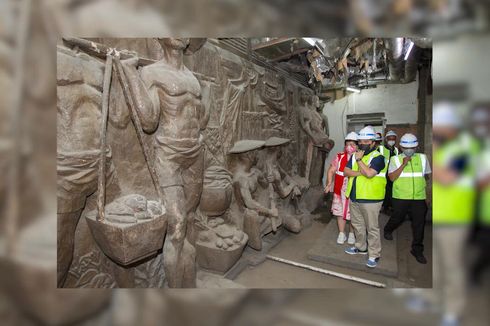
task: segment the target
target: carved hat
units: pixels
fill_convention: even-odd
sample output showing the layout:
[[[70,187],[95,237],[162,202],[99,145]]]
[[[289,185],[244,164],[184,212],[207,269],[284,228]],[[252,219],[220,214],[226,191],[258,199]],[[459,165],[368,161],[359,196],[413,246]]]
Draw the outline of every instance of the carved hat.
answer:
[[[266,147],[277,146],[285,144],[290,142],[290,139],[283,138],[277,137],[270,137],[270,138],[266,140],[265,145]]]
[[[260,140],[239,140],[241,141],[237,141],[234,145],[229,151],[230,155],[232,153],[242,153],[257,149],[258,149],[264,146],[265,142]]]

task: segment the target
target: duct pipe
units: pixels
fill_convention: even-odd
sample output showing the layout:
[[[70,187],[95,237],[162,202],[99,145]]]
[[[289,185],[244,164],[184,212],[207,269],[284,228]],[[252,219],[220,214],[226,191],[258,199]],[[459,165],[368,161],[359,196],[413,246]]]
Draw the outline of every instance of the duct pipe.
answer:
[[[385,40],[385,44],[387,51],[389,66],[389,77],[391,81],[397,81],[401,79],[402,73],[404,66],[403,60],[404,38],[394,38]]]
[[[407,83],[411,82],[415,80],[418,69],[418,61],[420,54],[420,50],[418,46],[414,46],[412,50],[405,63],[405,68],[403,82]]]

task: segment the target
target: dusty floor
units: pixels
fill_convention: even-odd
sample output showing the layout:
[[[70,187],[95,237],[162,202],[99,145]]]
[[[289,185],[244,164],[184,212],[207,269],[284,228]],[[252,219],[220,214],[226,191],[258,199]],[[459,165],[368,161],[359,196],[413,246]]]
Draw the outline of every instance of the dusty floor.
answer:
[[[425,265],[418,264],[410,253],[411,235],[410,222],[406,222],[399,228],[397,244],[399,273],[397,279],[361,271],[354,270],[314,261],[307,258],[307,252],[314,244],[328,223],[335,223],[327,209],[322,209],[313,222],[312,226],[297,234],[291,234],[270,251],[270,255],[291,260],[297,262],[382,283],[390,287],[420,287],[424,288],[432,286],[432,236],[432,229],[430,225],[426,226],[425,240],[426,256],[429,262]],[[247,287],[257,288],[369,288],[370,286],[346,280],[278,262],[268,260],[258,266],[246,268],[234,281]]]

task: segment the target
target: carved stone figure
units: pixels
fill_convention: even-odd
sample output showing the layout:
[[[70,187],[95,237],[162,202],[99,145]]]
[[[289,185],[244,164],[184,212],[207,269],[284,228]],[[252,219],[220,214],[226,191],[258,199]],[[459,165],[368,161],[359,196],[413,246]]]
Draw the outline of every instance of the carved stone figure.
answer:
[[[219,132],[224,154],[226,154],[232,146],[235,141],[241,138],[241,135],[249,130],[244,131],[243,128],[247,128],[247,125],[243,125],[244,121],[243,116],[251,106],[251,91],[257,84],[259,75],[248,62],[242,59],[242,67],[238,78],[228,79],[226,83],[226,88],[223,97],[223,107],[219,119],[220,126],[228,126],[225,128],[220,128]]]
[[[299,232],[302,228],[300,217],[304,212],[300,209],[300,202],[301,196],[305,193],[309,186],[309,184],[307,180],[298,176],[294,179],[280,166],[279,161],[282,155],[282,147],[290,142],[288,138],[271,137],[265,141],[265,155],[263,160],[258,164],[263,172],[263,177],[269,183],[269,187],[272,186],[271,190],[278,194],[279,198],[288,200],[285,204],[286,207],[279,211],[283,219],[284,225],[287,229],[293,232]],[[292,203],[294,207],[293,215],[288,207]],[[271,194],[271,200],[277,200]]]
[[[201,88],[197,79],[183,64],[184,51],[191,45],[189,39],[166,38],[158,40],[163,50],[163,58],[157,62],[136,70],[137,59],[130,59],[123,64],[135,102],[143,130],[149,134],[154,134],[155,169],[158,177],[168,221],[168,228],[163,248],[165,273],[169,287],[195,287],[196,283],[195,248],[188,238],[189,228],[193,227],[193,218],[201,195],[203,178],[203,156],[201,131],[206,127],[209,117],[208,110],[201,105]]]
[[[243,215],[243,230],[248,235],[249,239],[248,245],[254,249],[258,250],[262,250],[262,237],[273,230],[273,224],[275,228],[280,225],[279,215],[277,208],[271,207],[269,199],[265,191],[260,192],[259,181],[262,177],[262,172],[255,166],[258,162],[258,155],[257,150],[261,148],[265,143],[264,141],[252,140],[242,140],[235,143],[229,152],[231,161],[231,170],[233,173],[233,181],[236,199],[241,212]],[[267,207],[267,202],[269,202],[269,207]]]
[[[263,250],[262,237],[283,227],[293,233],[302,230],[310,220],[310,198],[317,196],[312,179],[302,173],[307,166],[314,173],[318,153],[332,143],[325,132],[325,122],[316,110],[311,92],[287,77],[230,52],[215,41],[203,45],[203,39],[91,39],[63,38],[58,47],[58,248],[59,286],[70,287],[178,287],[205,287],[207,273],[197,273],[198,269],[224,274],[239,260],[247,243],[252,249]],[[303,95],[300,109],[294,107],[299,93]]]
[[[261,88],[258,93],[260,101],[264,103],[266,111],[264,112],[267,119],[266,127],[268,128],[269,135],[271,136],[280,134],[284,128],[284,117],[287,113],[287,108],[285,104],[286,93],[284,85],[284,80],[280,79],[281,83],[277,82],[277,85],[271,83],[266,77],[271,75],[267,73],[263,78]],[[278,74],[274,74],[275,79],[279,79]]]
[[[322,121],[322,129],[327,136],[330,136],[329,129],[328,117],[323,113],[323,106],[324,102],[321,102],[318,96],[314,94],[311,98],[312,104],[314,107],[319,116],[321,117]]]
[[[316,110],[319,105],[319,100],[317,96],[311,96],[307,91],[303,90],[300,93],[300,97],[302,105],[299,108],[299,118],[300,124],[305,132],[306,132],[312,141],[314,145],[319,147],[324,146],[329,149],[333,148],[333,143],[325,133],[324,126],[324,120],[321,116]]]
[[[200,229],[197,236],[196,247],[197,261],[200,267],[207,269],[224,273],[229,270],[240,257],[245,246],[248,240],[248,236],[241,230],[241,226],[236,223],[228,210],[230,206],[233,193],[232,178],[230,172],[223,168],[218,166],[212,166],[205,171],[203,191],[196,220],[196,228]]]
[[[100,158],[100,143],[99,132],[101,115],[102,85],[104,65],[95,59],[83,53],[79,53],[63,47],[58,47],[57,54],[58,65],[57,74],[57,143],[57,147],[58,223],[58,286],[62,286],[65,279],[73,257],[75,230],[87,197],[96,191],[97,187],[98,165]],[[111,160],[111,152],[109,147],[106,154],[107,178],[112,177],[113,167]]]
[[[318,150],[314,151],[314,146],[328,152],[333,148],[334,142],[329,138],[324,129],[325,121],[317,110],[316,108],[320,106],[318,96],[312,95],[305,90],[300,90],[300,100],[303,105],[299,107],[298,117],[302,128],[309,137],[310,141],[309,140],[306,156],[306,167],[304,175],[306,179],[310,180],[310,172],[312,168],[312,161],[314,156],[318,158]],[[319,165],[315,163],[315,167]]]

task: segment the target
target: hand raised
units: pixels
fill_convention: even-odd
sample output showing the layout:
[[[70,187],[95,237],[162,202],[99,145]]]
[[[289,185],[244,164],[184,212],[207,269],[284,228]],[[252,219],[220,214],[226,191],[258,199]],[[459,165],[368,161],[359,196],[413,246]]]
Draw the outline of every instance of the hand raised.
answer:
[[[363,155],[364,157],[364,152],[363,150],[359,150],[357,151],[356,151],[354,155],[355,155],[355,159],[357,160],[362,159]]]
[[[404,165],[409,164],[407,163],[411,161],[411,157],[404,157],[403,159],[403,163]]]

